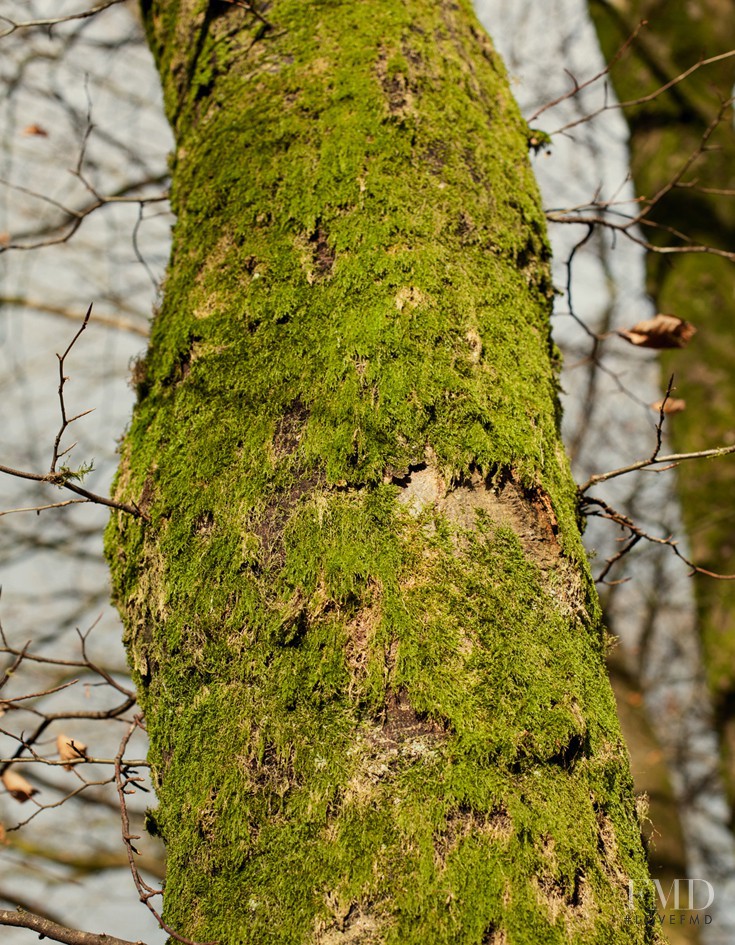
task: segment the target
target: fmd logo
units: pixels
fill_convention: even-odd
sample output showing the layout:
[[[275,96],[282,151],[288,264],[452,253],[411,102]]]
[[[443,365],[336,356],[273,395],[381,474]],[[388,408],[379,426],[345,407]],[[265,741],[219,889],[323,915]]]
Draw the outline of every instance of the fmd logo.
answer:
[[[715,891],[713,885],[706,880],[699,878],[677,879],[672,881],[667,890],[658,879],[637,887],[631,879],[628,884],[628,905],[630,910],[634,910],[636,897],[640,899],[653,887],[655,891],[657,915],[658,921],[662,924],[670,925],[674,924],[709,925],[712,921],[712,915],[706,912],[715,901]]]

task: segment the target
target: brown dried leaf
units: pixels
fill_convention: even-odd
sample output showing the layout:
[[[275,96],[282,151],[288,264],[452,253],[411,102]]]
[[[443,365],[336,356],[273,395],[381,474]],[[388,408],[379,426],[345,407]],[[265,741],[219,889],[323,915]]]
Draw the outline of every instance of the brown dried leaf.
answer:
[[[38,792],[23,776],[17,773],[12,768],[8,768],[3,774],[1,780],[7,792],[15,799],[21,803],[25,802]]]
[[[664,401],[658,401],[650,405],[652,409],[660,413],[663,405],[663,411],[665,415],[673,414],[681,412],[686,409],[686,401],[682,399],[668,398]]]
[[[49,133],[41,125],[33,123],[27,126],[23,129],[23,134],[27,136],[33,136],[48,137]]]
[[[80,741],[70,738],[60,733],[57,737],[57,750],[62,761],[76,761],[82,758],[87,758],[86,750],[87,746]],[[64,765],[65,770],[69,771],[72,770],[73,765]]]
[[[0,822],[0,845],[7,845],[8,842],[6,832],[3,824]]]
[[[651,319],[639,323],[630,328],[617,331],[618,335],[634,345],[644,347],[659,349],[682,348],[686,346],[695,334],[697,330],[692,324],[674,315],[658,313]]]
[[[10,234],[4,231],[0,233],[0,247],[6,247],[10,244],[11,240]]]

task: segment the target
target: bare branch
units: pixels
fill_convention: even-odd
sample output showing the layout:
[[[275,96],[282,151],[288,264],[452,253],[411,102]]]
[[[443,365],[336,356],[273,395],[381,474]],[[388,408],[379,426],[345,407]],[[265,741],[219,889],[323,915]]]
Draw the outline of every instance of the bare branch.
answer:
[[[75,234],[86,218],[101,208],[111,204],[138,204],[142,206],[148,203],[168,201],[168,194],[159,194],[150,197],[134,196],[125,196],[131,192],[153,184],[161,183],[169,179],[166,173],[142,181],[128,183],[119,191],[110,195],[96,195],[92,201],[78,209],[69,208],[52,199],[27,188],[0,179],[0,184],[43,201],[57,207],[64,214],[62,219],[28,232],[15,233],[11,240],[0,245],[0,254],[12,250],[30,250],[67,243]],[[24,240],[33,240],[30,242],[21,242]]]
[[[552,210],[546,212],[547,219],[551,222],[603,227],[613,232],[620,232],[633,242],[650,252],[662,255],[687,254],[710,254],[735,262],[735,252],[704,244],[696,244],[684,233],[670,226],[661,224],[651,219],[652,212],[670,192],[679,186],[684,175],[702,155],[708,151],[708,141],[723,121],[727,112],[733,104],[733,97],[722,102],[716,116],[711,121],[703,133],[697,146],[676,172],[658,192],[649,198],[642,197],[630,203],[642,205],[642,210],[633,216],[612,208],[620,205],[617,201],[601,201],[596,197],[585,206],[580,206],[566,210]],[[667,234],[681,241],[682,245],[661,245],[648,240],[638,232],[638,227],[646,227],[652,230]],[[611,219],[615,215],[619,220]]]
[[[0,765],[39,764],[51,767],[55,766],[60,767],[71,766],[75,767],[81,764],[108,765],[113,765],[117,762],[115,758],[95,758],[91,757],[65,760],[56,760],[48,759],[37,755],[32,757],[0,758]],[[125,766],[129,768],[150,767],[150,763],[143,759],[124,760]]]
[[[80,312],[62,305],[54,305],[31,297],[19,296],[0,296],[0,305],[30,309],[40,313],[58,316],[78,323],[83,317]],[[137,321],[119,316],[101,314],[96,310],[95,315],[95,326],[103,326],[130,332],[148,338],[148,328]]]
[[[44,475],[16,469],[0,464],[0,472],[19,478],[51,484],[73,492],[90,502],[107,506],[146,519],[146,517],[136,505],[122,503],[91,492],[72,482],[72,478],[79,477],[79,473],[62,467],[59,471],[56,467],[59,458],[69,452],[72,447],[60,451],[60,442],[65,431],[70,424],[91,411],[86,411],[71,418],[67,417],[64,396],[64,386],[67,379],[63,372],[65,359],[89,322],[93,305],[90,303],[81,326],[62,355],[57,355],[59,362],[59,383],[58,392],[61,415],[61,424],[54,441],[50,471]],[[42,507],[33,507],[33,511],[40,511]]]
[[[90,500],[84,499],[71,499],[55,503],[45,504],[45,505],[21,507],[0,511],[0,517],[10,514],[28,512],[35,512],[39,515],[41,511],[57,508],[60,508],[75,504],[85,504]]]
[[[663,427],[666,416],[666,405],[670,398],[673,388],[674,375],[671,375],[669,379],[665,394],[659,408],[659,419],[656,426],[656,444],[653,452],[650,458],[650,463],[655,463],[662,447],[663,437]]]
[[[0,33],[0,39],[10,35],[17,30],[22,29],[28,29],[44,27],[50,27],[75,20],[83,19],[91,17],[119,3],[124,2],[124,0],[107,0],[90,9],[79,13],[66,15],[59,17],[15,22],[4,16],[0,16],[0,19],[8,24],[8,28],[4,32]]]
[[[58,924],[49,919],[19,909],[13,910],[0,909],[0,925],[25,928],[38,932],[39,938],[46,938],[69,945],[146,945],[140,940],[134,943],[103,933],[98,934],[75,930]]]
[[[64,374],[64,361],[87,326],[92,312],[93,303],[90,303],[80,327],[70,342],[62,355],[57,354],[59,365],[59,382],[58,393],[61,416],[61,424],[54,441],[53,450],[49,473],[56,474],[56,465],[60,456],[69,451],[59,452],[60,443],[64,433],[69,424],[80,417],[86,415],[89,411],[72,418],[67,418],[64,395],[64,386],[68,379]]]
[[[182,945],[220,945],[216,942],[198,943],[180,935],[165,923],[160,914],[152,905],[150,901],[155,896],[162,895],[162,890],[151,887],[141,877],[135,858],[138,852],[132,842],[139,838],[130,832],[130,821],[127,806],[126,796],[134,792],[130,786],[141,780],[136,776],[133,767],[123,761],[128,744],[137,727],[144,730],[143,716],[136,715],[121,741],[115,764],[115,782],[118,794],[120,809],[122,837],[127,853],[129,867],[140,901],[149,909],[161,928]]]
[[[711,571],[695,564],[679,550],[677,541],[670,535],[664,538],[650,534],[641,528],[629,517],[617,511],[602,500],[594,497],[583,496],[581,502],[581,507],[584,514],[604,518],[629,531],[630,538],[622,550],[608,560],[604,569],[596,580],[602,582],[612,566],[631,550],[641,539],[650,543],[668,546],[679,559],[691,569],[690,574],[698,573],[719,580],[727,581],[735,580],[735,574],[723,574]],[[591,511],[592,506],[597,508]]]
[[[656,453],[650,458],[636,462],[609,472],[598,474],[591,477],[579,488],[580,493],[585,493],[591,486],[638,470],[660,466],[664,467],[656,472],[673,468],[680,462],[696,459],[719,457],[735,453],[735,444],[711,449],[685,453],[671,454],[657,457]]]
[[[51,484],[66,489],[84,497],[89,502],[104,505],[111,508],[126,512],[140,518],[146,519],[144,513],[135,505],[119,502],[91,492],[69,481],[65,473],[48,474],[42,475],[16,469],[0,464],[0,472],[19,478]],[[31,508],[30,511],[36,511],[36,508]]]
[[[649,24],[644,18],[637,26],[602,70],[589,79],[581,83],[566,70],[573,82],[573,88],[552,101],[542,106],[527,119],[528,124],[534,121],[544,112],[575,96],[581,91],[587,88],[606,76],[614,64],[620,59],[635,40],[642,29]]]
[[[653,101],[683,81],[701,68],[731,58],[735,55],[735,49],[718,55],[699,60],[692,66],[652,92],[642,96],[622,102],[606,103],[594,111],[580,118],[574,120],[560,127],[549,133],[551,136],[567,132],[576,127],[592,120],[604,112],[629,108],[646,104]],[[591,80],[578,87],[584,88],[608,73],[609,69],[605,69]],[[575,90],[565,97],[575,94],[579,90]],[[640,29],[639,25],[636,35]]]

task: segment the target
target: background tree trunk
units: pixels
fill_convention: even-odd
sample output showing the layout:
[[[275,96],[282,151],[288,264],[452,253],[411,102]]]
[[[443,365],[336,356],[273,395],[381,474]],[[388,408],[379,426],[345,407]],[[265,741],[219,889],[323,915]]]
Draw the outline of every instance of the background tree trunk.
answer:
[[[144,7],[177,142],[173,163],[173,205],[178,217],[169,274],[147,357],[136,369],[139,403],[123,448],[116,496],[137,502],[150,521],[115,514],[107,536],[113,583],[150,732],[160,803],[150,824],[168,843],[167,920],[192,938],[237,942],[627,943],[658,941],[627,760],[605,671],[599,610],[579,539],[575,490],[559,440],[555,358],[547,327],[552,293],[543,215],[525,153],[528,135],[508,89],[503,67],[467,4],[424,0],[375,4],[280,0],[258,15],[245,4],[160,1]]]
[[[686,357],[662,361],[666,378],[675,371],[677,396],[686,399],[687,410],[671,420],[669,432],[678,451],[692,451],[735,442],[735,347],[732,343],[732,326],[735,313],[735,268],[731,260],[707,254],[648,256],[648,287],[660,311],[672,312],[694,323],[700,330]],[[639,0],[613,5],[605,0],[594,0],[590,6],[606,56],[610,56],[642,18],[650,21],[622,63],[610,73],[620,101],[635,99],[674,79],[702,59],[731,52],[735,33],[735,7],[725,0],[709,0],[696,4]],[[631,165],[637,192],[651,196],[667,185],[701,144],[703,137],[732,93],[735,76],[735,57],[728,57],[700,69],[651,103],[625,110],[631,133]],[[731,106],[725,109],[721,122],[707,142],[707,149],[683,177],[685,186],[674,188],[658,205],[651,218],[662,226],[685,232],[692,242],[732,251],[735,244],[735,200],[722,190],[733,192],[735,156]],[[677,470],[682,507],[696,564],[719,573],[735,573],[732,513],[732,463],[728,461],[684,464]],[[717,726],[724,737],[728,785],[732,803],[735,781],[735,582],[696,576],[696,586],[705,659],[715,705]],[[665,230],[645,232],[655,244],[676,242]]]

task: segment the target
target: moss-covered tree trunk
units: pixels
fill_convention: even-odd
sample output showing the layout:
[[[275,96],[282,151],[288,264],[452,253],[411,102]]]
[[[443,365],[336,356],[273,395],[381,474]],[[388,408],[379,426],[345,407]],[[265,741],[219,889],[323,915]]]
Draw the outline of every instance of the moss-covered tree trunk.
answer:
[[[500,62],[466,2],[442,0],[274,0],[261,19],[244,3],[161,0],[145,5],[146,20],[177,142],[173,163],[173,203],[178,219],[169,274],[146,360],[136,371],[140,399],[123,448],[117,494],[138,503],[148,520],[116,515],[107,537],[115,591],[150,733],[161,806],[150,820],[168,844],[167,920],[187,936],[226,943],[640,943],[658,940],[628,765],[603,664],[603,633],[578,534],[574,488],[559,440],[555,366],[548,321],[552,293],[543,216],[526,155],[527,137]]]
[[[724,57],[702,68],[653,102],[626,111],[631,131],[631,163],[637,193],[655,195],[670,182],[699,147],[732,92],[735,81],[735,57],[727,55],[735,42],[735,5],[729,0],[702,0],[698,3],[631,0],[615,5],[608,0],[591,0],[590,7],[606,54],[611,55],[642,18],[649,22],[622,64],[610,73],[620,100],[633,100],[667,83],[705,57]],[[664,362],[664,375],[676,374],[677,396],[686,399],[687,410],[672,422],[670,432],[679,451],[704,449],[735,442],[735,347],[732,328],[735,317],[735,267],[732,260],[711,254],[648,256],[648,287],[661,311],[672,312],[696,324],[700,332],[686,355],[679,352]],[[693,242],[731,252],[735,247],[735,146],[731,107],[724,108],[721,123],[707,140],[707,149],[688,170],[680,186],[671,190],[655,209],[651,219],[668,230],[646,230],[646,236],[656,243],[676,244],[675,233],[684,232]],[[732,459],[684,464],[678,470],[679,490],[696,563],[718,573],[735,573],[732,509]],[[695,578],[705,658],[727,756],[727,774],[731,800],[735,800],[735,581],[715,581],[707,577]]]

